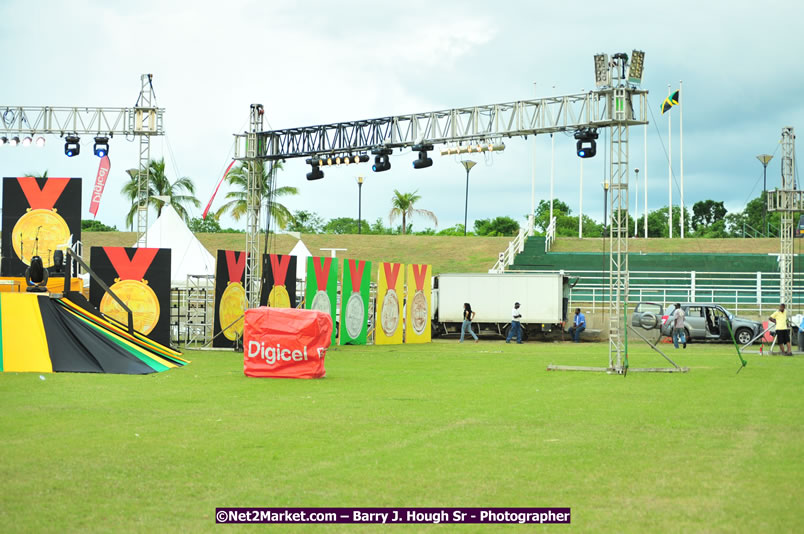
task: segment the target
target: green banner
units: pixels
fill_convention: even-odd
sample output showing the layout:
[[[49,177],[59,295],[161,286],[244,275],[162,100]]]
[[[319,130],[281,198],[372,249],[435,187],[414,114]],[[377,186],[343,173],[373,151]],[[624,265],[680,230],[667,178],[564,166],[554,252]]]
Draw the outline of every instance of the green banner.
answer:
[[[338,266],[337,259],[329,257],[308,257],[307,262],[305,300],[305,309],[314,309],[328,313],[333,318],[332,341],[333,346],[337,341],[337,326],[336,322],[337,302]]]
[[[344,260],[342,289],[340,324],[340,345],[346,344],[365,345],[367,336],[368,307],[370,295],[371,262],[351,259]]]

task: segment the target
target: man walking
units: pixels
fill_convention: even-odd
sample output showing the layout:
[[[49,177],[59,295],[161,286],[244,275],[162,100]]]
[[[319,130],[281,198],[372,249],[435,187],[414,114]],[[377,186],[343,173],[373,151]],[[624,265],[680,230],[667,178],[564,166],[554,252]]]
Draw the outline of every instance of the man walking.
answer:
[[[578,343],[580,342],[580,334],[585,330],[586,326],[586,320],[584,314],[582,314],[580,308],[576,308],[572,327],[570,327],[569,332],[573,338],[573,342]]]
[[[520,308],[520,303],[516,302],[512,311],[512,318],[511,323],[506,340],[506,343],[510,343],[512,337],[516,332],[517,340],[517,344],[522,344],[522,335],[521,320],[522,316]]]
[[[783,355],[792,356],[790,336],[790,332],[787,322],[787,316],[785,308],[785,304],[780,304],[779,309],[772,314],[769,319],[772,322],[776,324],[776,340]],[[787,345],[787,349],[784,348],[785,344]]]
[[[672,337],[675,349],[679,349],[679,342],[683,343],[683,347],[685,350],[687,343],[684,325],[685,313],[681,308],[680,303],[675,303],[675,310],[671,316],[670,320],[673,321]]]

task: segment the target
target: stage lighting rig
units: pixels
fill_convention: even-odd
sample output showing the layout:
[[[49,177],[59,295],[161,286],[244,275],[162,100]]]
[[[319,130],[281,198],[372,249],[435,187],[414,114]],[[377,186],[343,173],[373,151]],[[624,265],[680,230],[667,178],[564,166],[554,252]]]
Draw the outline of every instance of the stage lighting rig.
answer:
[[[432,144],[422,144],[420,145],[415,145],[412,147],[413,151],[418,151],[418,159],[412,163],[414,169],[421,169],[426,168],[432,166],[433,162],[432,158],[428,157],[427,154],[428,151],[432,151],[434,148]]]
[[[33,139],[29,136],[25,136],[22,141],[22,145],[23,147],[27,147],[31,145],[33,143]]]
[[[384,148],[372,150],[372,152],[375,156],[375,161],[372,167],[373,172],[383,172],[391,169],[391,165],[390,160],[390,156],[393,152],[392,149]]]
[[[3,136],[4,137],[0,137],[0,146],[2,146],[8,144],[9,141],[7,137]]]
[[[583,129],[575,132],[574,136],[576,140],[576,147],[577,155],[582,158],[593,158],[596,154],[596,140],[598,137],[598,133],[593,129]]]
[[[306,177],[308,181],[318,180],[324,178],[324,173],[320,169],[320,165],[323,160],[318,158],[309,158],[305,160],[307,164],[311,165],[311,172],[306,174]]]
[[[73,157],[80,154],[80,138],[74,135],[70,135],[65,138],[65,142],[64,151],[65,155],[69,157]]]
[[[108,155],[109,151],[109,138],[107,137],[99,136],[94,138],[94,144],[93,148],[94,154],[98,157],[102,158]]]
[[[20,140],[18,136],[13,136],[15,137],[10,138],[8,142],[9,145],[13,147],[17,146],[20,142]]]
[[[645,53],[642,51],[634,50],[632,51],[631,60],[628,70],[628,75],[627,79],[629,83],[640,85],[643,75],[644,59]]]
[[[609,67],[608,54],[597,54],[594,56],[595,76],[595,82],[597,87],[603,87],[611,85],[611,77]]]
[[[44,147],[46,143],[46,141],[45,137],[41,136],[40,136],[36,138],[35,143],[37,147]]]

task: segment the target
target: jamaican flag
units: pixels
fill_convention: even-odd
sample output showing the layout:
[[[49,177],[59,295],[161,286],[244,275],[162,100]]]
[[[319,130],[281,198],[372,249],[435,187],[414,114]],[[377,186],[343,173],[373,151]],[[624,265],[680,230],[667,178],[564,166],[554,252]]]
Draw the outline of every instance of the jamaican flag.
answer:
[[[672,93],[666,98],[662,104],[661,109],[662,114],[670,110],[674,106],[679,104],[679,90]]]

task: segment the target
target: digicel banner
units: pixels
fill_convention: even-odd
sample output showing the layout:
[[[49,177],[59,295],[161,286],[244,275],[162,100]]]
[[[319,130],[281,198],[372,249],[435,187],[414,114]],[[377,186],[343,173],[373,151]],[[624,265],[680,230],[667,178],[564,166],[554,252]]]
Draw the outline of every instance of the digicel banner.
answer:
[[[319,378],[325,376],[324,357],[331,342],[332,322],[329,314],[315,310],[284,308],[259,307],[245,311],[244,339],[244,375],[254,377],[295,378]]]

